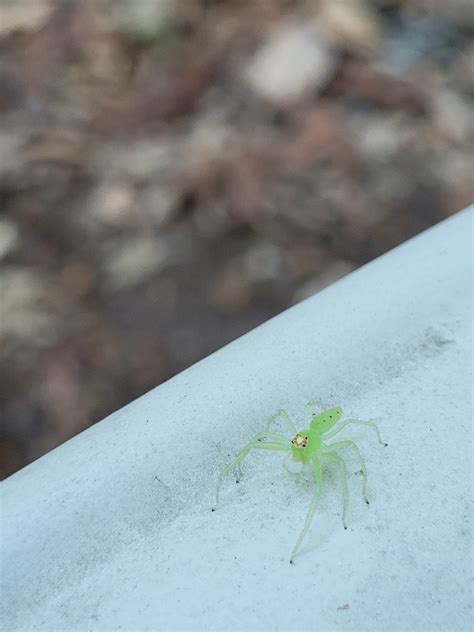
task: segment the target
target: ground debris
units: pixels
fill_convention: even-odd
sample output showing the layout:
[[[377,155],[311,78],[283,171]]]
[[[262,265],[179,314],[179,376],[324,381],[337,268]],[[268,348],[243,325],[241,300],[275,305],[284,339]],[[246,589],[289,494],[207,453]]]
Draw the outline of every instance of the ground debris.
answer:
[[[466,25],[471,9],[466,2],[375,2],[345,0],[245,2],[107,0],[61,3],[44,0],[0,3],[0,260],[0,411],[6,433],[0,456],[4,476],[266,319],[466,205],[472,197],[472,166],[469,109],[472,99],[472,53]]]

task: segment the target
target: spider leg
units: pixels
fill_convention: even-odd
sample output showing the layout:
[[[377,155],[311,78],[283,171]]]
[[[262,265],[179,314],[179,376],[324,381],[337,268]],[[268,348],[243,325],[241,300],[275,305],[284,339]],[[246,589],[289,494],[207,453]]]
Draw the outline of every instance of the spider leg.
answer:
[[[260,432],[251,439],[240,451],[232,462],[224,468],[218,478],[216,486],[216,503],[212,510],[215,510],[219,504],[219,498],[220,488],[224,478],[225,478],[232,469],[240,466],[240,462],[245,458],[252,449],[256,449],[276,451],[289,451],[291,444],[288,438],[274,433]],[[265,442],[264,439],[268,439],[272,441]]]
[[[314,468],[314,473],[315,493],[307,514],[303,528],[292,551],[290,558],[290,563],[293,564],[293,560],[312,522],[316,508],[319,502],[321,496],[323,475],[321,463],[313,455],[312,460]]]
[[[297,471],[290,470],[292,469],[288,467],[288,459],[291,455],[289,452],[285,458],[284,458],[283,462],[283,466],[285,470],[289,473],[293,475],[301,475],[304,469],[306,464],[304,463],[303,463],[301,468]]]
[[[308,427],[310,423],[314,416],[314,407],[318,407],[324,410],[330,408],[319,400],[315,400],[317,401],[308,402],[305,407],[304,413],[304,417],[305,427]]]
[[[285,445],[288,440],[285,436],[274,433],[264,432],[260,432],[251,439],[251,441],[256,440],[260,442],[261,441],[266,438],[271,438],[273,441],[280,442],[284,441]],[[237,465],[237,482],[239,482],[242,477],[241,461]]]
[[[265,432],[269,430],[271,426],[279,417],[283,419],[288,429],[293,436],[297,434],[297,430],[286,411],[280,408],[277,413],[270,418],[265,428]]]
[[[387,446],[388,444],[382,441],[378,427],[374,422],[369,421],[365,421],[353,419],[349,419],[344,421],[341,425],[324,435],[324,439],[327,439],[333,437],[349,424],[360,425],[364,425],[373,428],[377,435],[379,443],[382,445]]]
[[[340,457],[334,454],[328,453],[322,453],[321,456],[327,460],[334,462],[338,464],[340,473],[342,490],[343,498],[343,509],[342,520],[344,529],[347,529],[346,518],[347,509],[348,505],[348,498],[349,498],[347,482],[347,471],[345,461]]]
[[[349,440],[344,440],[346,441],[342,441],[327,445],[325,447],[331,451],[346,447],[351,448],[355,453],[359,462],[361,468],[361,472],[363,477],[363,484],[362,495],[366,503],[370,504],[366,495],[367,479],[367,475],[365,463],[363,458],[357,446],[354,442]]]

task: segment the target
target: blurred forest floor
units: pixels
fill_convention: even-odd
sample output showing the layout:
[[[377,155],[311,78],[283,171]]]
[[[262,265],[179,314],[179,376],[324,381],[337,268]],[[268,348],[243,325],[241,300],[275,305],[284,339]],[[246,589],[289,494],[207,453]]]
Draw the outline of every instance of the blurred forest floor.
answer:
[[[4,435],[0,451],[4,477],[132,399],[299,300],[469,204],[472,194],[471,109],[474,92],[473,3],[459,0],[321,0],[317,1],[107,0],[64,2],[44,0],[0,1],[0,411]]]

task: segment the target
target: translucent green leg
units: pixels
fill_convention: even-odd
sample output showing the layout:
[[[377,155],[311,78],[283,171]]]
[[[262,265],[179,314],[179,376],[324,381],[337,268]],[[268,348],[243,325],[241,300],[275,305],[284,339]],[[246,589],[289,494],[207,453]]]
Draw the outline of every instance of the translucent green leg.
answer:
[[[320,409],[325,410],[328,408],[325,404],[318,400],[316,401],[307,403],[305,407],[304,414],[304,419],[305,427],[308,427],[310,423],[314,416],[314,408],[317,407],[322,408]]]
[[[294,471],[289,468],[287,463],[288,459],[291,455],[290,453],[284,458],[283,462],[283,466],[285,470],[289,473],[293,475],[298,475],[302,474],[302,473],[305,468],[306,463],[303,463],[301,468],[297,471]]]
[[[347,509],[348,505],[348,498],[349,498],[347,482],[347,474],[346,465],[343,459],[336,455],[328,453],[324,453],[320,455],[330,461],[332,461],[338,464],[340,472],[342,490],[343,498],[343,509],[342,520],[344,529],[347,529],[346,518]]]
[[[379,443],[382,445],[387,446],[388,444],[382,441],[378,427],[374,422],[351,419],[345,421],[338,427],[324,435],[324,439],[328,439],[334,436],[338,433],[349,424],[359,425],[363,425],[368,426],[373,428],[377,435]]]
[[[353,449],[358,459],[361,468],[361,472],[363,477],[363,485],[362,494],[364,499],[367,504],[369,504],[366,494],[367,480],[367,475],[365,463],[358,448],[355,443],[349,440],[346,440],[331,444],[325,446],[331,451],[346,447]]]
[[[286,451],[290,450],[291,443],[287,437],[273,433],[261,432],[254,436],[241,450],[230,464],[224,468],[218,478],[216,486],[216,504],[213,508],[213,512],[219,504],[219,494],[221,485],[223,480],[231,470],[240,465],[240,463],[248,454],[253,449],[258,449],[276,451]],[[265,442],[265,439],[269,439],[270,441]]]
[[[282,435],[274,433],[270,433],[265,431],[257,434],[251,441],[257,438],[257,441],[261,441],[265,438],[269,438],[276,442],[279,442],[284,439],[284,443],[287,444],[288,439]],[[237,466],[238,477],[237,482],[239,482],[242,477],[241,461]]]
[[[316,508],[319,502],[321,496],[323,475],[322,467],[319,461],[313,456],[312,460],[314,467],[315,484],[316,490],[313,499],[309,508],[303,528],[292,551],[290,558],[290,564],[294,563],[294,558],[312,522]]]
[[[264,431],[268,431],[273,423],[280,417],[282,418],[290,432],[293,436],[297,434],[297,430],[293,423],[289,417],[286,411],[281,408],[276,414],[271,417],[266,426]]]

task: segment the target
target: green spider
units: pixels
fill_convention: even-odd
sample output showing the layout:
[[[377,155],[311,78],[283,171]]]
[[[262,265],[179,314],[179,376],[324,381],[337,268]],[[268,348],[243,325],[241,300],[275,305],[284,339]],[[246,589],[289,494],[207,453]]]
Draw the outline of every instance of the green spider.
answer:
[[[341,448],[349,448],[353,450],[360,464],[360,471],[363,477],[362,495],[366,503],[369,504],[366,494],[367,477],[365,464],[358,448],[353,441],[347,440],[330,443],[325,443],[350,424],[370,426],[375,430],[380,445],[388,446],[381,439],[378,427],[374,422],[351,419],[345,420],[337,428],[333,428],[342,416],[342,409],[338,407],[328,409],[320,402],[309,402],[305,408],[305,428],[298,432],[285,410],[279,410],[268,422],[264,430],[255,435],[241,450],[233,461],[223,469],[217,481],[216,490],[216,504],[212,511],[219,505],[219,491],[224,478],[236,467],[240,470],[240,462],[254,449],[287,452],[283,465],[288,472],[293,473],[288,467],[287,460],[290,455],[295,462],[299,462],[303,465],[297,474],[301,474],[308,462],[313,466],[315,492],[302,530],[291,553],[290,560],[291,565],[311,524],[322,491],[323,471],[322,461],[337,463],[340,472],[343,497],[342,523],[347,530],[346,515],[348,500],[347,474],[345,461],[336,452]],[[282,419],[293,436],[291,440],[286,436],[268,431],[277,418]],[[316,404],[323,408],[323,412],[317,415],[312,412]]]

